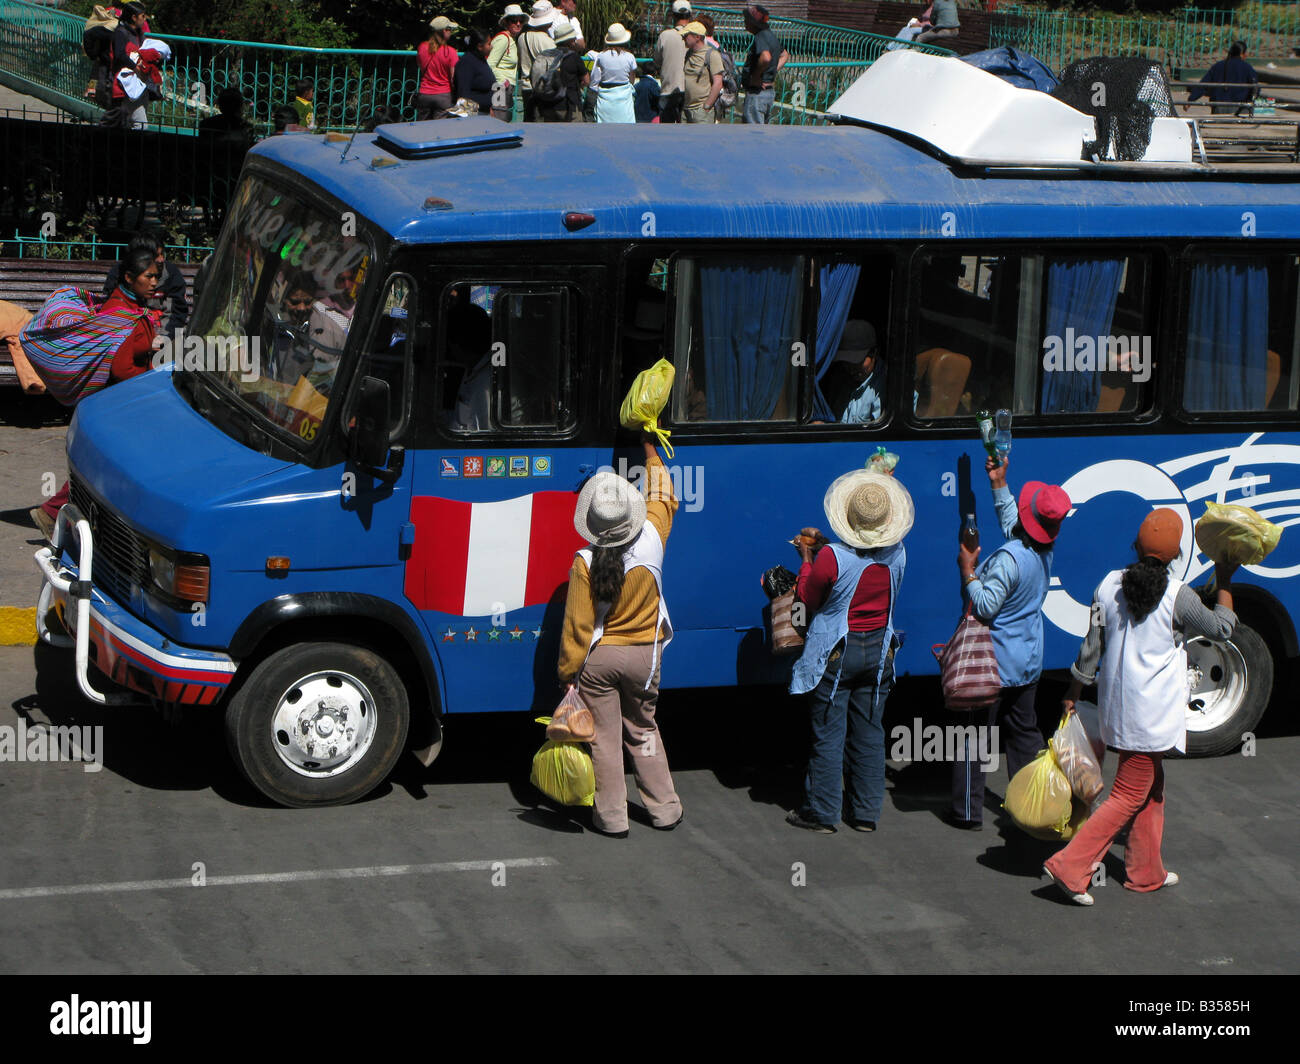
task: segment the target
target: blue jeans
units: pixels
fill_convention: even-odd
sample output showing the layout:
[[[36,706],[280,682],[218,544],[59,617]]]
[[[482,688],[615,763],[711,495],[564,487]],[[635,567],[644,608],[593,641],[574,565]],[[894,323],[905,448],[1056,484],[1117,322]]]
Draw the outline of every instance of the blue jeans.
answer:
[[[803,817],[816,823],[835,824],[843,815],[878,822],[885,791],[885,739],[882,724],[885,703],[893,683],[893,658],[888,659],[878,688],[876,681],[882,650],[884,629],[868,633],[849,632],[845,642],[833,652],[824,677],[809,697],[812,738],[806,779]]]
[[[746,91],[743,110],[743,121],[747,124],[767,124],[769,120],[769,115],[774,103],[775,93],[774,88],[770,87],[761,91]]]

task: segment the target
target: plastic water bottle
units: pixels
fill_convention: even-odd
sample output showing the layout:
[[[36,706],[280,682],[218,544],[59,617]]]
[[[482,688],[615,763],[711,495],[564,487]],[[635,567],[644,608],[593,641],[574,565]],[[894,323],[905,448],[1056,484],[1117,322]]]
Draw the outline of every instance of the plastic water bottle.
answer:
[[[979,548],[979,533],[974,513],[964,515],[960,537],[961,542],[969,551],[974,552]]]
[[[1006,409],[999,409],[995,415],[995,421],[996,429],[994,437],[994,444],[999,465],[1006,463],[1007,457],[1012,446],[1012,436],[1011,432],[1012,418],[1011,412]]]

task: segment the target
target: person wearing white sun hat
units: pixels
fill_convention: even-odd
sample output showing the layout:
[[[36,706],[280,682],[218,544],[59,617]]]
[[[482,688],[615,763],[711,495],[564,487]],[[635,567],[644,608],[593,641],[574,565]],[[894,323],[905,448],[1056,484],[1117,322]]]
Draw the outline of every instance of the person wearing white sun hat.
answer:
[[[518,72],[523,101],[523,122],[537,122],[537,105],[534,101],[530,82],[533,60],[555,46],[548,31],[556,16],[556,12],[550,0],[538,0],[533,5],[525,28],[518,39]]]
[[[574,528],[591,546],[577,552],[570,574],[558,667],[560,682],[577,687],[596,720],[591,748],[596,785],[591,827],[599,833],[623,838],[628,833],[628,815],[624,758],[626,754],[653,827],[669,831],[681,822],[682,812],[655,717],[661,657],[673,635],[662,587],[665,546],[678,505],[669,475],[650,437],[643,435],[645,497],[623,477],[611,471],[597,473],[582,488],[575,509]]]
[[[540,122],[584,122],[582,89],[588,84],[590,78],[578,48],[576,31],[565,15],[556,15],[553,24],[555,50],[559,53],[559,82],[563,95],[557,99],[545,100],[539,99],[536,87],[533,92],[536,102],[536,120]],[[543,61],[540,56],[535,62],[539,63]]]
[[[825,834],[833,833],[840,818],[858,831],[874,831],[883,805],[885,776],[884,706],[893,682],[894,612],[907,558],[901,541],[913,525],[915,510],[908,490],[891,476],[859,469],[835,479],[824,496],[825,517],[841,542],[814,548],[821,535],[816,529],[805,529],[797,539],[803,560],[796,594],[811,616],[802,653],[794,667],[790,693],[809,695],[812,740],[802,805],[786,818],[794,826]]]
[[[631,39],[631,33],[621,23],[612,23],[605,37],[606,50],[596,55],[591,72],[591,85],[597,95],[596,108],[596,121],[603,123],[636,123],[633,86],[637,76],[636,59],[626,47]]]

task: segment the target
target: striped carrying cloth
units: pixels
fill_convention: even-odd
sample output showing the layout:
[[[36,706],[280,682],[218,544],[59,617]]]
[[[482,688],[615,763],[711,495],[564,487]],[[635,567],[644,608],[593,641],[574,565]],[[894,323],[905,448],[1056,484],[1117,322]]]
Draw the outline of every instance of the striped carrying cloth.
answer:
[[[66,287],[54,291],[19,334],[19,342],[28,361],[45,384],[49,394],[65,405],[70,406],[107,385],[113,357],[148,311],[123,308],[101,311],[102,302],[88,291]]]

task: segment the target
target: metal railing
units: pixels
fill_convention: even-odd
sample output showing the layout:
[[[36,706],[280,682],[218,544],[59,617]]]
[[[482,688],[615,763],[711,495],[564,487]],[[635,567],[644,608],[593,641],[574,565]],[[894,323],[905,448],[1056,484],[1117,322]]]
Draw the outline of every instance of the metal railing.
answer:
[[[863,68],[876,60],[890,45],[901,45],[929,54],[951,56],[954,52],[941,47],[903,42],[895,38],[797,19],[773,17],[768,24],[794,62],[855,62]],[[738,66],[742,64],[753,39],[744,26],[741,10],[706,7],[694,7],[695,12],[709,15],[715,22],[715,35],[720,45],[734,56]],[[651,45],[668,23],[670,0],[647,0],[640,29]]]
[[[51,260],[90,261],[117,261],[127,246],[125,242],[99,240],[93,233],[88,240],[66,240],[36,236],[22,236],[16,232],[11,238],[0,240],[0,257]],[[213,250],[212,242],[192,243],[187,239],[183,244],[164,244],[166,257],[174,262],[199,263]]]
[[[1081,59],[1102,56],[1143,56],[1174,68],[1210,63],[1222,57],[1233,40],[1245,40],[1250,53],[1263,57],[1288,55],[1300,36],[1300,4],[1254,4],[1231,10],[1185,8],[1171,13],[1169,17],[1066,13],[1008,5],[998,7],[998,16],[990,27],[990,48],[1008,44],[1030,53],[1057,71]]]
[[[318,129],[351,130],[381,107],[408,117],[418,78],[414,52],[352,49],[317,49],[157,33],[174,48],[162,88],[163,99],[148,105],[149,126],[193,129],[202,118],[212,114],[218,94],[225,88],[237,88],[247,101],[246,116],[260,134],[270,132],[272,108],[292,100],[296,83],[304,79],[314,85],[315,124]],[[88,118],[98,112],[86,99],[94,71],[81,50],[82,18],[24,0],[0,0],[0,66],[11,79],[37,87],[43,99]],[[791,58],[778,82],[781,111],[799,110],[798,99],[811,97],[817,103],[844,80],[842,75],[828,73],[837,64],[851,64],[860,72],[890,47],[904,44],[893,38],[794,19],[772,19],[772,27]],[[699,8],[715,19],[719,42],[742,64],[751,40],[738,10]],[[650,0],[640,35],[646,51],[665,24],[667,5],[661,0]],[[947,49],[923,45],[904,45],[930,54],[952,55]]]

